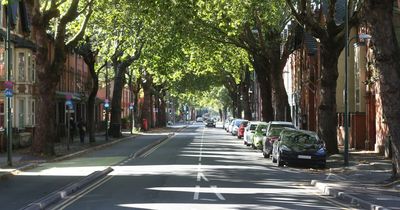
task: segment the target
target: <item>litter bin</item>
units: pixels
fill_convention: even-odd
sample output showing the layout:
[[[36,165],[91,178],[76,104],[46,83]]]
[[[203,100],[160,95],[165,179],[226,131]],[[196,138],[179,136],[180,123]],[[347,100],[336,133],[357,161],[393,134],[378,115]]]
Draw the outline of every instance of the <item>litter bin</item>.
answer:
[[[143,119],[142,122],[142,127],[144,131],[147,131],[148,129],[148,124],[147,119]]]

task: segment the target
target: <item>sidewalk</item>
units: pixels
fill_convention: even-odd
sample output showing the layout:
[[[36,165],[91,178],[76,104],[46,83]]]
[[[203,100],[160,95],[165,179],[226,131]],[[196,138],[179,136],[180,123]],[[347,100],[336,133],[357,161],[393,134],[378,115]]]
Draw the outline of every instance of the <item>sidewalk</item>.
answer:
[[[343,153],[331,156],[328,158],[327,163],[326,178],[323,180],[314,180],[310,183],[326,195],[330,195],[348,203],[354,207],[365,209],[400,209],[400,180],[393,182],[389,182],[391,175],[391,160],[369,151],[350,151],[349,167],[344,167]]]
[[[59,161],[77,156],[93,150],[102,149],[100,148],[106,147],[132,137],[139,135],[146,135],[146,133],[166,133],[175,132],[179,130],[182,126],[172,126],[164,128],[154,128],[149,131],[131,134],[126,130],[122,130],[122,138],[114,138],[109,136],[107,142],[106,139],[105,132],[100,132],[95,134],[96,142],[90,143],[87,135],[86,135],[84,144],[80,143],[79,136],[75,136],[73,142],[69,146],[69,150],[67,150],[67,145],[64,138],[62,141],[63,142],[55,143],[55,156],[50,157],[38,156],[30,154],[30,148],[19,148],[12,151],[12,167],[7,166],[7,153],[0,153],[0,179],[17,173],[21,171],[27,170],[36,166],[41,163],[53,161]]]

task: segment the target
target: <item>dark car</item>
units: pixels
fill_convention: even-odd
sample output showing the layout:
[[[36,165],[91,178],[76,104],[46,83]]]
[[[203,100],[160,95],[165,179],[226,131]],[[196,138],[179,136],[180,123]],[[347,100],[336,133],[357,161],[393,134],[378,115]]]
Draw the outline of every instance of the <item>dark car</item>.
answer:
[[[243,137],[244,137],[244,133],[245,129],[247,126],[249,121],[245,120],[247,121],[243,121],[241,122],[237,132],[237,138],[240,139]]]
[[[314,132],[310,131],[300,130],[286,128],[281,131],[278,140],[274,142],[273,146],[272,157],[272,161],[279,166],[283,166],[284,164],[301,163],[311,163],[323,168],[326,166],[326,162],[327,152],[325,145],[323,141],[319,139],[318,135]]]
[[[273,143],[280,138],[279,137],[279,136],[281,132],[284,128],[285,127],[274,127],[276,128],[271,128],[271,129],[266,135],[265,141],[263,144],[263,150],[262,150],[264,158],[269,158],[272,152],[273,148]]]
[[[209,119],[208,121],[207,119],[205,123],[206,127],[216,127],[216,124],[214,120]]]

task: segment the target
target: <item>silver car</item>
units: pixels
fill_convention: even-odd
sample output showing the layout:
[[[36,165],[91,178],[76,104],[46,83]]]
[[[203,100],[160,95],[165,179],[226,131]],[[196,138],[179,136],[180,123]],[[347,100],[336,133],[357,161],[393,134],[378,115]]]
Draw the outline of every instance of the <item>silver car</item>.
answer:
[[[244,144],[248,146],[254,145],[253,144],[253,136],[255,132],[255,130],[257,126],[260,122],[258,121],[250,121],[248,125],[245,129],[244,134]]]

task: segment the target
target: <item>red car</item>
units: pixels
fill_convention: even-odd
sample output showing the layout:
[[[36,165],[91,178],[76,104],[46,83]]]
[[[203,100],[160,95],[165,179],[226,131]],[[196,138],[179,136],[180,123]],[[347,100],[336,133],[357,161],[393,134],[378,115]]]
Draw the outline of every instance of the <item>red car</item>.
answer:
[[[248,123],[248,121],[244,121],[240,124],[237,134],[237,138],[240,139],[244,136],[244,132],[246,127],[247,127]]]

